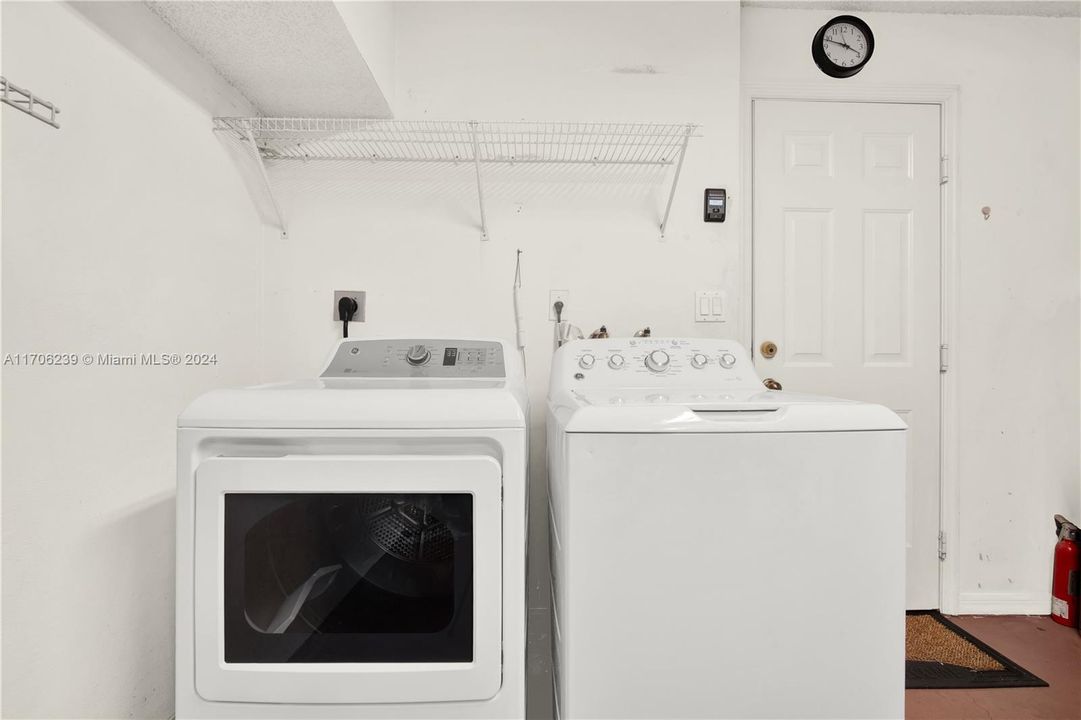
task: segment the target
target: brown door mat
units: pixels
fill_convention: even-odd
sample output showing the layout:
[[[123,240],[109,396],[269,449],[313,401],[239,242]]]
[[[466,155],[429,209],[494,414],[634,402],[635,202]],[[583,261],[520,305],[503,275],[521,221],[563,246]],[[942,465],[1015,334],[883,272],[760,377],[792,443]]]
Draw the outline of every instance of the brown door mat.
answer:
[[[936,610],[908,611],[906,619],[906,689],[1047,687],[1048,683],[1021,667],[944,617]]]

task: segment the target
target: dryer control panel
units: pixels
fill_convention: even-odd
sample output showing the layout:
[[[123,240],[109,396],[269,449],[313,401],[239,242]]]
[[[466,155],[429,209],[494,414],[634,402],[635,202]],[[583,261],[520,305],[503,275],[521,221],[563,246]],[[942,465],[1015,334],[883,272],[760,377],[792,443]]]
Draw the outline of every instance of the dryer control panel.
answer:
[[[419,339],[368,339],[346,340],[339,345],[321,377],[333,378],[505,378],[506,372],[502,343],[494,341],[483,340]]]
[[[663,387],[686,388],[716,387],[761,389],[762,385],[747,351],[738,343],[730,340],[678,338],[613,338],[578,340],[568,344],[558,350],[553,366],[553,380],[573,388],[606,387]]]

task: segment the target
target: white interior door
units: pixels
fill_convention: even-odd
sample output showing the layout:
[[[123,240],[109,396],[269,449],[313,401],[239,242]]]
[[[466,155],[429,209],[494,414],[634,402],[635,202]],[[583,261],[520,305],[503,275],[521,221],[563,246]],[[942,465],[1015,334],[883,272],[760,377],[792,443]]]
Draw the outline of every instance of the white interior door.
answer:
[[[907,602],[910,609],[939,607],[938,535],[939,525],[940,384],[939,371],[940,315],[940,109],[935,105],[755,100],[754,107],[753,202],[753,351],[758,372],[782,383],[784,389],[851,398],[887,405],[909,424],[907,490]],[[775,343],[776,355],[764,358],[762,343]],[[874,538],[853,538],[852,542],[874,542]]]

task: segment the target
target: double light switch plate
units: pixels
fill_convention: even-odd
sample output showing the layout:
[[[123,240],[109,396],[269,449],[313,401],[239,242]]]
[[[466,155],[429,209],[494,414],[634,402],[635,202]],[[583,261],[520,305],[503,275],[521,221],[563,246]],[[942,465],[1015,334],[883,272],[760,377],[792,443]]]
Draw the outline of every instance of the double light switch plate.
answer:
[[[695,322],[725,322],[724,314],[726,302],[725,292],[717,290],[701,290],[695,292]]]

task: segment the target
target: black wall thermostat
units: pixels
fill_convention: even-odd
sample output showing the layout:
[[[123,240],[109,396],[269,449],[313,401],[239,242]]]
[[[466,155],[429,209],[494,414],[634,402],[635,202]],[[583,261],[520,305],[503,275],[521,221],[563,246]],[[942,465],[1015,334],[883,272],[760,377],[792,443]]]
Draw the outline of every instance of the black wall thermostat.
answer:
[[[712,189],[706,188],[704,196],[704,222],[724,222],[726,215],[726,189]]]

